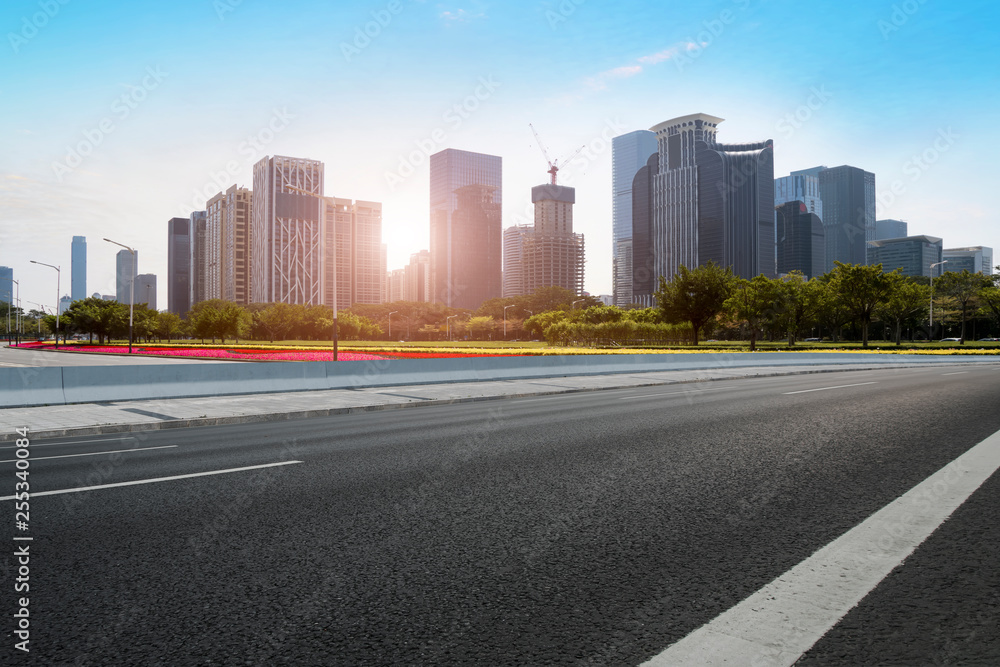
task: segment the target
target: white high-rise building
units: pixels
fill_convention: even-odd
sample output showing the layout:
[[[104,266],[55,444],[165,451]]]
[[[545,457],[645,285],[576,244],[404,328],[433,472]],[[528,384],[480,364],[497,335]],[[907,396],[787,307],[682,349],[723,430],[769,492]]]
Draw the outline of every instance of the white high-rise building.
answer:
[[[503,235],[503,285],[502,296],[506,298],[525,294],[523,263],[523,250],[525,239],[532,234],[534,228],[530,225],[514,225],[505,229]]]
[[[254,165],[251,229],[251,302],[280,302],[294,304],[321,304],[325,303],[324,284],[324,260],[326,240],[322,226],[324,200],[316,197],[323,195],[324,165],[320,161],[279,156],[264,158]],[[304,194],[295,189],[300,189],[312,194]]]
[[[983,246],[972,246],[970,247],[943,249],[943,258],[949,263],[941,268],[942,271],[959,272],[966,269],[972,273],[980,273],[984,275],[993,275],[993,248]]]

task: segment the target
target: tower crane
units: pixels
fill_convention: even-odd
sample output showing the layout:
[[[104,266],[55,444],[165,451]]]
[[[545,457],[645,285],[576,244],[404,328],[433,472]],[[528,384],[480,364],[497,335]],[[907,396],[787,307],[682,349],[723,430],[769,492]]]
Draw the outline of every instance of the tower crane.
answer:
[[[548,163],[550,168],[548,172],[551,176],[551,185],[557,185],[557,174],[560,168],[558,160],[554,161],[550,159],[546,149],[540,137],[532,124],[529,123],[529,127],[531,128],[537,143],[545,159]],[[568,157],[563,160],[561,164],[566,164],[578,155],[587,145],[583,145]]]

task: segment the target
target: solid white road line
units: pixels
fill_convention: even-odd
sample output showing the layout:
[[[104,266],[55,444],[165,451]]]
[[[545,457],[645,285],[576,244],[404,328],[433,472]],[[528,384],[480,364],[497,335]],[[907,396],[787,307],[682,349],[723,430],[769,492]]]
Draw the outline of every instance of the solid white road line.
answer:
[[[650,667],[681,665],[792,665],[918,547],[930,535],[987,479],[1000,467],[1000,435],[998,431],[842,536],[712,621],[693,632],[644,664]]]
[[[122,442],[136,439],[137,437],[130,435],[111,438],[107,438],[87,440],[71,441],[44,442],[40,443],[32,442],[30,446],[33,449],[37,447],[63,445],[80,445],[101,442]],[[17,448],[16,446],[0,446],[0,449],[12,449]]]
[[[39,492],[31,492],[30,497],[35,497],[88,491],[102,489],[128,486],[154,483],[222,474],[252,470],[302,463],[302,461],[293,460],[275,463],[196,473],[166,477],[107,484],[85,487]],[[15,496],[0,497],[0,501],[13,500]]]
[[[852,384],[826,387],[804,390],[788,392],[784,392],[784,395],[789,395],[834,389],[845,388],[868,385],[878,383],[876,382],[866,382],[864,383]]]
[[[75,457],[90,456],[108,454],[135,452],[154,450],[168,448],[174,448],[178,445],[171,445],[167,446],[160,446],[144,448],[137,448],[122,450],[95,452],[53,456],[43,457],[30,457],[26,460],[32,461],[56,459]],[[0,460],[0,463],[13,463],[20,459],[12,460]]]

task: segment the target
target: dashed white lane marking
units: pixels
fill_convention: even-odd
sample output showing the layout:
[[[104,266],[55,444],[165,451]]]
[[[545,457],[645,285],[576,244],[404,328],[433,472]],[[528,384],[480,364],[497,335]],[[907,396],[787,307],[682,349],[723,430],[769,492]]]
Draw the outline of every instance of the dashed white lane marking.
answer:
[[[32,442],[31,449],[42,447],[62,445],[84,445],[99,442],[125,442],[136,439],[134,436],[129,436],[125,437],[121,437],[101,439],[81,441],[50,442],[40,443],[36,443]],[[15,444],[10,446],[0,446],[0,449],[18,449]]]
[[[792,665],[918,547],[931,534],[987,479],[1000,467],[1000,435],[998,431],[842,536],[712,621],[693,632],[644,664],[650,667],[681,665]]]
[[[964,374],[968,372],[969,371],[959,371],[961,372],[944,373],[943,376],[951,375]]]
[[[878,382],[864,382],[866,383],[861,383],[826,387],[804,390],[785,392],[782,394],[788,395],[835,389],[846,388],[875,384]]]
[[[657,397],[677,395],[687,395],[711,391],[726,389],[728,387],[717,387],[719,388],[697,389],[693,389],[686,391],[651,394],[623,397],[619,398],[619,400],[628,400],[651,397]]]
[[[137,452],[162,449],[167,448],[176,448],[178,445],[170,445],[168,446],[160,446],[144,448],[137,448],[122,450],[118,450],[95,452],[62,455],[42,457],[31,457],[27,460],[32,461],[58,459],[74,457],[92,456],[96,455]],[[0,460],[0,463],[14,463],[20,459],[12,460]]]
[[[293,460],[275,463],[220,470],[165,477],[114,483],[109,484],[58,490],[37,492],[31,492],[31,497],[35,497],[89,491],[101,489],[120,487],[163,482],[184,479],[223,474],[281,466],[302,463],[302,461]],[[13,500],[16,496],[2,496],[0,501]]]

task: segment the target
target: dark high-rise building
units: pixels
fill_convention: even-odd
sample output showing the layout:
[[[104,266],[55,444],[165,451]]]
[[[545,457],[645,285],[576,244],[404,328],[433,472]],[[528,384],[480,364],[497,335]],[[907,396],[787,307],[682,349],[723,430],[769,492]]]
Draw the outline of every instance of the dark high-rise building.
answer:
[[[82,236],[73,236],[71,250],[71,295],[72,301],[77,301],[86,299],[87,287],[86,289],[87,273],[87,251],[86,238]]]
[[[724,267],[731,267],[735,275],[748,278],[761,274],[774,277],[774,209],[773,144],[772,140],[738,144],[723,144],[716,141],[717,126],[723,119],[705,114],[693,114],[662,123],[652,128],[659,140],[659,166],[654,181],[653,253],[655,274],[671,279],[681,265],[693,267],[712,261]]]
[[[789,201],[777,207],[776,250],[777,273],[780,275],[798,271],[805,275],[807,279],[819,276],[825,273],[825,233],[820,217],[810,211],[807,204],[802,201]]]
[[[208,232],[207,211],[195,211],[191,213],[189,230],[190,236],[190,256],[189,260],[190,274],[190,292],[189,301],[191,306],[207,299],[208,277],[206,273],[208,252]]]
[[[656,271],[656,260],[653,241],[654,229],[654,186],[659,170],[659,157],[655,153],[647,159],[646,165],[640,168],[634,176],[630,196],[632,205],[631,222],[632,237],[629,244],[631,253],[631,273],[629,302],[625,304],[638,303],[648,306],[655,305],[653,295],[658,286],[659,275]]]
[[[875,238],[872,240],[879,240],[901,238],[908,236],[908,225],[905,221],[889,219],[877,220],[875,224]]]
[[[16,293],[13,282],[13,268],[0,265],[0,300],[8,304],[13,304]]]
[[[818,173],[823,212],[822,218],[826,234],[826,261],[825,272],[834,269],[834,261],[863,265],[867,263],[867,244],[875,239],[875,175],[860,168],[844,165],[832,168],[822,169]]]
[[[637,130],[612,139],[613,221],[612,257],[613,261],[613,300],[615,305],[626,306],[632,302],[633,249],[632,242],[633,182],[638,171],[647,165],[649,158],[657,152],[657,139],[653,132],[646,130]]]
[[[884,272],[890,272],[898,268],[902,270],[903,275],[914,276],[939,277],[946,266],[936,266],[932,272],[931,265],[942,261],[943,247],[941,238],[920,235],[894,239],[877,240],[870,243],[867,249],[867,264],[872,265],[881,264]]]
[[[131,251],[124,249],[117,253],[116,258],[116,299],[119,303],[130,304],[135,278],[138,274],[137,273],[138,251]]]
[[[167,278],[168,310],[184,318],[191,307],[190,299],[191,295],[191,239],[190,232],[191,218],[173,218],[168,221],[168,259]]]
[[[475,309],[487,299],[500,297],[502,292],[502,161],[501,157],[453,149],[447,149],[430,156],[430,213],[432,300],[453,307]]]

